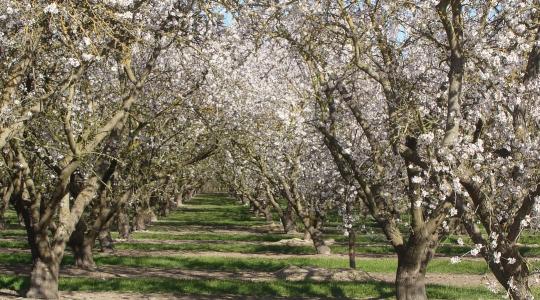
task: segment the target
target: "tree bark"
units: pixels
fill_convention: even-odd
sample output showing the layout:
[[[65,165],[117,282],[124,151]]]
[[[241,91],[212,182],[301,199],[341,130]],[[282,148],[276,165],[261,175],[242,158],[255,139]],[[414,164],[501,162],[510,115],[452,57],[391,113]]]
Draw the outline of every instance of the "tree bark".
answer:
[[[273,222],[273,218],[271,210],[269,206],[267,204],[264,209],[264,213],[266,221],[269,222]]]
[[[295,233],[297,232],[296,227],[293,209],[291,205],[287,205],[287,207],[283,215],[283,217],[280,217],[283,227],[284,231],[286,234]]]
[[[183,206],[183,199],[185,187],[186,186],[182,185],[181,186],[175,197],[176,207],[180,207]]]
[[[2,197],[0,205],[0,230],[4,229],[6,224],[5,221],[5,213],[8,207],[9,203],[9,201],[13,192],[13,184],[10,183],[10,184],[2,189]]]
[[[356,269],[356,263],[355,244],[355,232],[353,228],[349,228],[351,229],[348,229],[349,236],[348,237],[348,247],[349,261],[349,265],[351,269]]]
[[[92,270],[96,268],[96,265],[94,261],[93,256],[92,250],[93,248],[90,241],[86,240],[79,245],[72,246],[73,253],[75,261],[75,266],[82,269],[88,270]]]
[[[120,238],[125,239],[129,239],[130,233],[130,228],[129,217],[127,209],[127,203],[124,203],[120,205],[119,211],[117,215],[117,227]]]
[[[326,255],[331,254],[331,250],[326,244],[323,238],[321,231],[316,228],[312,226],[310,226],[306,228],[304,239],[308,238],[309,239],[310,237],[316,250],[318,254],[322,254]]]
[[[71,248],[74,256],[74,265],[79,268],[88,270],[92,270],[96,268],[92,252],[95,240],[95,236],[91,231],[88,235],[86,232],[87,228],[86,223],[82,219],[77,224],[74,232],[72,233],[68,242],[69,247]]]
[[[502,246],[503,249],[498,249],[501,253],[501,258],[499,263],[495,263],[491,258],[488,258],[488,266],[502,286],[507,290],[510,295],[510,298],[514,300],[526,300],[535,299],[531,291],[528,281],[529,275],[529,271],[526,260],[521,255],[517,247],[516,246],[510,247]],[[508,258],[512,258],[516,259],[515,263],[511,264],[508,263]]]
[[[113,252],[114,250],[114,244],[110,231],[110,223],[112,219],[113,218],[111,218],[100,231],[98,237],[100,243],[101,251],[102,252]]]
[[[46,260],[39,258],[35,262],[32,268],[30,279],[30,287],[26,294],[26,297],[40,299],[58,299],[58,287],[59,265],[59,261],[50,256],[50,259]]]
[[[419,245],[398,251],[398,267],[396,275],[396,298],[399,300],[427,300],[427,296],[425,286],[425,277],[427,266],[433,255],[434,250],[422,245]]]

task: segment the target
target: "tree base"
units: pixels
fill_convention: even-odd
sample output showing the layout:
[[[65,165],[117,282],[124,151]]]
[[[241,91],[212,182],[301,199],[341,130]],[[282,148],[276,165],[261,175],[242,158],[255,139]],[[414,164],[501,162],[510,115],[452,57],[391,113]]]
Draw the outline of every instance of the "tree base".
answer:
[[[29,290],[27,291],[26,296],[27,298],[42,299],[59,299],[58,290],[58,276],[54,274],[51,270],[51,268],[41,261],[39,259],[34,266],[31,273],[30,284]]]

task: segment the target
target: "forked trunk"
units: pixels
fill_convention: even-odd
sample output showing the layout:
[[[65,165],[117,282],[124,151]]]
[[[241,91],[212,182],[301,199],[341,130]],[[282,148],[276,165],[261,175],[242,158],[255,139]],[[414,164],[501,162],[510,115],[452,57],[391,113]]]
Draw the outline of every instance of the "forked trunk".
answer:
[[[25,296],[29,298],[42,299],[58,299],[58,285],[59,265],[59,261],[55,259],[51,259],[46,262],[39,258],[34,262],[31,273],[30,278],[30,286],[28,291]]]

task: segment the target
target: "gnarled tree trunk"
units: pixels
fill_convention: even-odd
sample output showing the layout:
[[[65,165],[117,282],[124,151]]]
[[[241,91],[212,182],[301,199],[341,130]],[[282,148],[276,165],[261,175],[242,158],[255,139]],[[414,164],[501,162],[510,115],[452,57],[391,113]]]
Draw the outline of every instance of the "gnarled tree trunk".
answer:
[[[30,287],[26,294],[26,297],[38,299],[58,299],[59,261],[51,256],[47,259],[38,258],[34,263],[31,271],[30,282]]]
[[[92,233],[86,235],[87,226],[85,220],[80,220],[77,224],[75,230],[70,237],[68,244],[71,249],[72,249],[74,257],[74,263],[76,267],[83,269],[91,270],[96,268],[92,253],[95,237]]]
[[[428,264],[434,254],[434,249],[420,243],[403,249],[398,252],[398,266],[396,274],[396,279],[395,283],[396,287],[396,298],[399,300],[427,300],[427,297],[425,285],[425,277]]]

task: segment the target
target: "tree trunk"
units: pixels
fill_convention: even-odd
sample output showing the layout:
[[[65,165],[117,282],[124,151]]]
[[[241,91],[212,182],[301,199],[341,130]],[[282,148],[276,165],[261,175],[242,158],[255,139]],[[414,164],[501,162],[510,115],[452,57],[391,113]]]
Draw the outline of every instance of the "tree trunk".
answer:
[[[331,254],[331,250],[326,244],[323,238],[322,232],[319,228],[322,223],[312,219],[313,217],[306,213],[304,213],[301,217],[305,229],[304,234],[304,240],[309,240],[311,239],[318,254],[322,254],[326,255]]]
[[[125,239],[129,239],[130,232],[130,228],[129,217],[127,210],[127,206],[128,205],[124,204],[120,207],[117,217],[117,227],[120,238]]]
[[[136,231],[142,231],[146,229],[146,217],[145,217],[143,212],[141,212],[137,214],[134,219],[133,230]]]
[[[499,263],[495,263],[491,253],[482,248],[481,253],[495,277],[499,282],[508,292],[512,299],[534,299],[529,286],[528,279],[530,275],[526,260],[520,253],[515,243],[508,245],[504,240],[499,242],[498,248],[495,250],[501,253],[501,258]],[[464,211],[465,206],[463,202],[458,202],[458,209],[463,226],[475,244],[487,244],[483,238],[480,230],[472,218],[468,218]],[[510,265],[507,260],[513,257],[516,261]],[[480,218],[480,214],[476,215]]]
[[[351,229],[348,229],[349,236],[348,237],[348,248],[349,260],[349,264],[351,269],[356,269],[356,263],[355,244],[355,232],[353,228],[349,228]]]
[[[433,254],[433,251],[425,246],[418,246],[413,248],[405,249],[398,251],[398,267],[396,277],[396,296],[397,300],[427,300],[427,296],[425,286],[425,277],[427,266]]]
[[[296,230],[295,218],[294,217],[294,212],[291,206],[289,204],[283,215],[283,217],[281,217],[281,221],[283,226],[284,232],[287,234],[294,233],[298,232]]]
[[[515,245],[514,247],[500,247],[505,249],[497,249],[502,253],[501,258],[499,263],[495,263],[490,257],[488,263],[490,269],[500,283],[508,292],[512,300],[527,300],[534,299],[528,281],[529,275],[529,271],[526,260],[520,254],[518,249]],[[517,260],[512,264],[507,263],[509,258],[513,258]]]
[[[167,198],[164,198],[160,204],[160,215],[161,217],[165,217],[169,215],[172,201]]]
[[[176,206],[177,207],[181,207],[183,204],[183,199],[185,187],[186,186],[182,185],[177,193],[175,198]]]
[[[176,196],[175,200],[176,204],[176,207],[180,207],[183,206],[183,200],[182,193],[178,193]]]
[[[188,201],[192,199],[195,193],[195,189],[189,189],[186,194],[185,199],[185,201]]]
[[[29,298],[46,299],[58,299],[58,283],[59,265],[59,261],[51,257],[47,262],[38,257],[37,261],[33,265],[30,277],[30,286],[28,291],[25,296]]]
[[[74,256],[74,262],[75,266],[82,269],[91,270],[97,268],[93,259],[93,254],[92,252],[95,239],[95,235],[91,232],[87,234],[86,232],[87,228],[86,223],[81,219],[77,224],[75,229],[71,235],[68,242],[69,247],[71,248]]]
[[[267,205],[264,209],[264,213],[266,221],[270,223],[273,222],[273,218],[271,210],[269,206]]]
[[[304,231],[303,240],[307,241],[311,241],[312,239],[311,240],[311,235],[308,229],[306,228]]]
[[[102,252],[113,252],[114,250],[114,244],[110,231],[110,220],[109,220],[99,233],[98,238],[100,243],[101,251]]]
[[[328,247],[322,237],[322,234],[318,230],[315,232],[311,232],[311,237],[314,245],[318,254],[322,254],[327,255],[331,254],[331,250],[329,246]]]
[[[86,240],[81,244],[72,246],[73,253],[75,261],[75,266],[82,269],[88,270],[92,270],[96,268],[96,265],[93,259],[92,246],[93,243],[87,240]]]
[[[9,201],[13,192],[13,184],[9,184],[9,186],[2,189],[2,197],[0,205],[0,230],[4,229],[6,224],[5,221],[5,213],[9,205]]]

